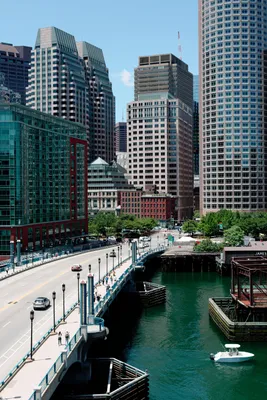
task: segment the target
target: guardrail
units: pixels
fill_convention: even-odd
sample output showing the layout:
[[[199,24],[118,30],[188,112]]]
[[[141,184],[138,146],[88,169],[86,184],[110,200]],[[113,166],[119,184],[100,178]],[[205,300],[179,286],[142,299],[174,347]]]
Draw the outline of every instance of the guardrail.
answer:
[[[63,353],[61,353],[57,360],[55,362],[51,367],[50,369],[41,381],[39,385],[38,385],[41,389],[41,394],[44,394],[43,393],[49,385],[52,380],[64,364],[64,360],[65,360]],[[75,348],[78,343],[79,343],[82,336],[81,329],[82,328],[79,328],[68,344],[66,346],[66,355],[70,354]],[[33,394],[30,399],[32,399]]]
[[[117,290],[128,274],[133,270],[136,265],[145,259],[148,255],[162,251],[163,251],[168,247],[164,246],[161,246],[150,250],[137,259],[135,265],[131,264],[123,273],[114,283],[100,301],[99,301],[94,310],[96,315],[101,311],[101,309],[109,299],[113,293]],[[0,384],[0,391],[3,387],[12,377],[25,362],[30,355],[29,351],[16,365],[5,378]],[[54,373],[57,373],[59,367],[61,355],[56,361],[53,365],[48,373],[42,380],[41,384],[44,385],[44,380],[48,379],[49,383],[51,381],[50,376],[54,367]],[[80,327],[79,329],[70,341],[67,349],[67,353],[71,352],[80,339],[77,335],[80,331]],[[43,343],[48,337],[53,330],[52,326],[45,334],[33,347],[33,352],[35,352]],[[94,317],[95,325],[99,325],[101,329],[104,328],[104,320],[99,317]],[[66,311],[65,318],[77,307],[78,303],[77,301]],[[127,256],[127,258],[118,263],[114,269],[130,259],[132,258]],[[56,323],[56,328],[63,320],[62,316]],[[33,394],[29,400],[35,400],[35,395]]]

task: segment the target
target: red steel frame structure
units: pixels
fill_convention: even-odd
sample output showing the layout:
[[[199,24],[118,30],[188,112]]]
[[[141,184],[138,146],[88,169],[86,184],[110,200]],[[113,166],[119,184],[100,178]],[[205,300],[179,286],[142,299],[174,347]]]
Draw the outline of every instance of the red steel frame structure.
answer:
[[[267,308],[267,258],[260,256],[250,256],[252,257],[232,258],[231,267],[231,295],[235,301],[248,308]]]

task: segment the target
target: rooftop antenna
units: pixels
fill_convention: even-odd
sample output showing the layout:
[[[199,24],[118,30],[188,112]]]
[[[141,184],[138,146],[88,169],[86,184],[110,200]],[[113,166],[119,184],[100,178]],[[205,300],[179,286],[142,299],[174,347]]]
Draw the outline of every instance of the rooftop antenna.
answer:
[[[180,33],[178,30],[178,56],[181,61],[182,59],[182,48],[180,38]]]

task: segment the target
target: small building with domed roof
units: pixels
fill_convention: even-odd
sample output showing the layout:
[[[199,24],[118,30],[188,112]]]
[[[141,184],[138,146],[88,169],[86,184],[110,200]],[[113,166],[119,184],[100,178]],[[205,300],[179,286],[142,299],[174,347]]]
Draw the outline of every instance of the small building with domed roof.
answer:
[[[99,211],[120,213],[120,203],[119,205],[120,192],[129,191],[136,191],[133,185],[129,183],[125,176],[128,172],[113,160],[110,164],[101,158],[99,157],[89,165],[88,172],[88,210],[89,218],[97,214]]]

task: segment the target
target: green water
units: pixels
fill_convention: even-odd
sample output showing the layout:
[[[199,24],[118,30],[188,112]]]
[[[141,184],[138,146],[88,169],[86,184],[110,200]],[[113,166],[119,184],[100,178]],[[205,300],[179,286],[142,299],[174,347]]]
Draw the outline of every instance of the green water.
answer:
[[[216,364],[209,359],[209,354],[222,350],[222,345],[228,341],[209,318],[208,311],[208,297],[229,296],[230,278],[221,277],[215,273],[170,273],[158,272],[151,281],[167,286],[167,304],[146,310],[142,314],[131,342],[125,349],[125,353],[127,362],[143,370],[148,369],[150,376],[150,400],[172,400],[183,399],[224,400],[265,399],[267,395],[267,343],[243,343],[241,349],[255,353],[255,361],[246,363],[234,365],[224,364]]]

